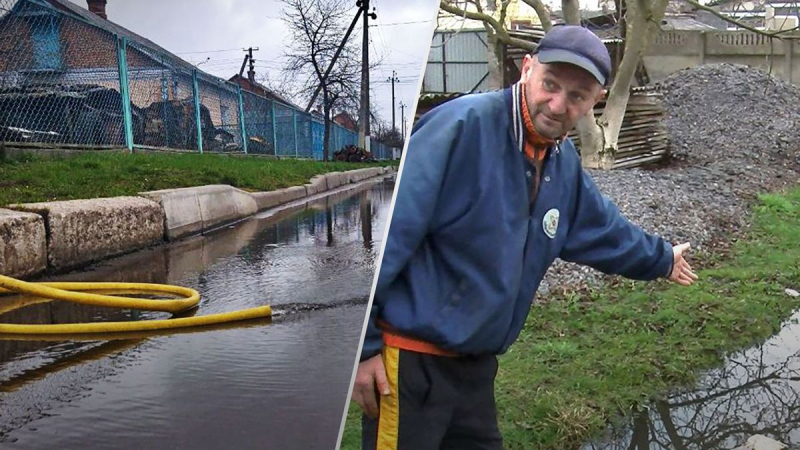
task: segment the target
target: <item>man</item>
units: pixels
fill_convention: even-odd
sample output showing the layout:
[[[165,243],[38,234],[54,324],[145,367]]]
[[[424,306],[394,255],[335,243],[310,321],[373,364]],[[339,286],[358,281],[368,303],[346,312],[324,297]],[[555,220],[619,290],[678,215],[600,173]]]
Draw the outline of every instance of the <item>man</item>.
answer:
[[[493,387],[498,358],[514,342],[523,326],[540,281],[555,258],[586,264],[601,271],[646,281],[662,277],[687,286],[697,278],[683,256],[689,244],[674,247],[625,220],[610,201],[601,196],[591,178],[582,171],[578,154],[566,133],[601,100],[611,71],[610,56],[601,41],[588,30],[573,25],[553,28],[541,41],[536,54],[525,56],[520,82],[503,91],[465,96],[449,102],[428,113],[416,125],[409,140],[352,398],[364,409],[363,447],[383,449],[502,449],[502,442],[497,425]]]

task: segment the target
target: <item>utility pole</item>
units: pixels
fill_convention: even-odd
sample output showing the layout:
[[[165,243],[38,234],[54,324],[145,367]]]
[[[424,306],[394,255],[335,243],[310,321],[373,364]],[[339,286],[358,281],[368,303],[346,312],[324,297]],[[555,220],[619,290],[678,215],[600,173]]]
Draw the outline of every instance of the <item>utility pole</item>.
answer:
[[[242,50],[248,53],[245,57],[238,76],[240,76],[240,78],[249,59],[249,64],[248,79],[251,83],[255,83],[255,74],[254,65],[255,61],[253,57],[253,51],[258,51],[259,49],[258,47],[254,48],[250,47]]]
[[[395,112],[396,108],[395,107],[395,82],[401,81],[397,77],[396,71],[393,70],[393,75],[386,81],[390,81],[392,84],[392,130],[396,132]]]
[[[401,100],[400,104],[401,112],[401,124],[402,136],[405,141],[406,129],[406,123],[404,117],[404,111],[406,107],[406,106]]]
[[[368,50],[369,40],[368,36],[369,24],[369,18],[377,19],[377,15],[375,12],[369,13],[369,0],[358,0],[356,4],[363,12],[362,60],[361,95],[361,101],[359,131],[359,136],[358,145],[362,148],[370,152],[370,137],[369,116],[370,112],[369,103],[369,54]]]

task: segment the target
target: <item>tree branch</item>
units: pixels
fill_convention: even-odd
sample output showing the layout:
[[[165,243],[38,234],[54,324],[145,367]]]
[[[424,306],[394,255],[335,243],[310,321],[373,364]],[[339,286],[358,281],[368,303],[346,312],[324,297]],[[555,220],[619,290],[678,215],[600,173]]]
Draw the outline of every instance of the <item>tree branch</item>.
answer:
[[[451,14],[470,19],[481,21],[491,26],[498,35],[504,35],[510,38],[505,30],[504,26],[490,15],[483,13],[463,10],[451,4],[445,0],[440,0],[440,9],[441,9]]]
[[[550,18],[549,12],[546,7],[541,0],[521,0],[526,4],[531,7],[535,10],[542,26],[545,31],[549,31],[552,27],[552,22]]]
[[[742,23],[719,12],[710,7],[701,4],[694,0],[684,0],[689,4],[700,10],[706,11],[719,18],[727,22],[754,33],[772,38],[784,39],[779,35],[790,30],[771,32],[760,30],[746,24]]]
[[[507,9],[510,3],[510,0],[502,0],[501,3],[500,14],[499,23],[503,24],[505,27],[507,13]],[[479,11],[483,13],[482,8],[481,10],[479,6]]]
[[[445,0],[440,0],[440,7],[441,9],[451,14],[482,22],[489,25],[495,33],[498,40],[507,45],[512,45],[530,51],[536,50],[536,45],[530,42],[510,36],[503,25],[491,16],[484,13],[478,13],[470,11],[466,11],[452,5]]]

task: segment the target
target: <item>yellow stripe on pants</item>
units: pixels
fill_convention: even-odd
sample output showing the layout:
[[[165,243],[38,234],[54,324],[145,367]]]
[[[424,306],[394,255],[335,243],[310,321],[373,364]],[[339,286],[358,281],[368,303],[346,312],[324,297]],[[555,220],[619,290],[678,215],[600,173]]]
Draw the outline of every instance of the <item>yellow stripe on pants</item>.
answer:
[[[394,347],[384,346],[382,358],[386,371],[387,378],[391,393],[389,396],[381,396],[376,450],[396,450],[398,443],[399,419],[399,394],[398,379],[399,357],[399,349]]]

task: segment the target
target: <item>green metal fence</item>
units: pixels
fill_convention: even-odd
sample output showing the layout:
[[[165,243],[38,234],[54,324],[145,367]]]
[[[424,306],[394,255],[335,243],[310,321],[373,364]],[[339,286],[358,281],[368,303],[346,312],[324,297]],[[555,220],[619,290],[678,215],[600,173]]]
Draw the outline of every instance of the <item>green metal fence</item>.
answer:
[[[322,159],[323,122],[321,117],[309,114],[292,106],[241,89],[239,85],[207,74],[153,43],[91,13],[67,0],[0,0],[0,142],[24,142],[136,148],[169,148],[210,152],[254,153],[290,157]],[[357,142],[357,134],[332,122],[330,153]],[[374,159],[392,159],[393,149],[373,141],[371,147]]]

